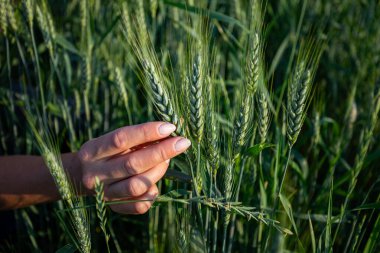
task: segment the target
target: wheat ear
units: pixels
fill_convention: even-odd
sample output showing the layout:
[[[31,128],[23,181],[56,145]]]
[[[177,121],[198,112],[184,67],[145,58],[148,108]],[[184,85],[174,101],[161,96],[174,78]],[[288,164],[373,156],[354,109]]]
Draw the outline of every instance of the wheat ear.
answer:
[[[129,12],[129,8],[128,1],[123,1],[121,7],[121,16],[123,24],[123,31],[126,36],[126,37],[129,42],[133,39],[131,37],[132,29],[131,22]]]
[[[27,21],[28,19],[28,23],[30,30],[33,26],[34,16],[34,1],[32,0],[25,0],[23,1],[25,12],[26,10]]]
[[[117,86],[123,100],[126,111],[127,111],[128,119],[129,124],[132,125],[133,123],[132,118],[132,114],[129,105],[129,100],[127,91],[124,79],[122,75],[122,72],[120,68],[119,67],[115,67],[115,73]]]
[[[109,241],[110,237],[106,229],[107,221],[106,212],[106,208],[104,198],[104,183],[100,181],[98,177],[95,177],[95,191],[97,216],[99,219],[100,223],[100,227],[104,234],[107,246],[108,252],[110,252],[109,247]]]
[[[8,25],[7,16],[7,5],[9,0],[0,0],[0,28],[4,35],[7,36]]]
[[[234,157],[239,153],[241,149],[245,144],[250,128],[250,122],[252,118],[254,103],[253,104],[255,94],[262,74],[261,65],[262,67],[261,44],[259,34],[255,32],[253,38],[251,45],[250,53],[248,55],[245,71],[246,75],[245,81],[243,98],[242,98],[238,115],[235,122],[233,137],[233,151]]]
[[[291,83],[289,87],[288,103],[287,112],[287,123],[288,121],[287,130],[288,142],[289,146],[293,146],[296,141],[301,129],[305,116],[305,110],[307,103],[307,99],[309,96],[311,90],[312,80],[311,71],[305,69],[305,63],[301,62],[300,66],[298,67],[294,78]]]
[[[161,117],[165,121],[170,122],[177,126],[176,133],[178,135],[183,135],[183,130],[179,118],[173,109],[173,105],[168,93],[163,84],[163,80],[157,70],[151,62],[143,62],[143,67],[146,79],[151,89],[154,103]]]
[[[52,58],[54,57],[54,49],[52,41],[51,29],[50,29],[47,21],[47,17],[45,16],[47,12],[47,10],[41,9],[39,5],[36,6],[37,19],[38,23],[43,34],[44,39],[49,51],[49,53]]]
[[[11,1],[9,0],[0,0],[0,28],[4,34],[5,35],[7,35],[8,29],[8,24],[11,29],[16,32],[18,31],[18,27],[16,18],[13,6]]]
[[[189,124],[190,122],[191,131],[198,143],[202,143],[201,142],[203,138],[204,122],[204,104],[203,100],[204,96],[203,92],[204,72],[204,66],[202,57],[200,54],[196,54],[192,68],[188,91],[189,91],[189,101],[190,119]]]
[[[258,111],[258,130],[260,139],[260,143],[265,143],[266,141],[268,131],[270,122],[270,113],[268,101],[268,98],[264,91],[260,89],[258,93],[257,99]]]
[[[147,31],[143,35],[140,33],[136,34],[136,31],[132,30],[126,34],[128,41],[134,50],[137,58],[141,64],[145,87],[150,95],[161,119],[177,126],[174,135],[184,135],[184,131],[180,119],[174,109],[174,104],[168,93],[163,72],[158,61],[157,57],[150,40]],[[126,22],[127,18],[122,18],[123,24],[124,31],[128,30],[128,25],[131,25]],[[144,38],[146,34],[147,38]]]
[[[90,233],[86,217],[86,209],[78,208],[81,204],[77,197],[63,166],[58,150],[55,150],[53,143],[48,137],[43,138],[37,130],[31,117],[27,112],[26,114],[26,118],[35,137],[42,156],[56,185],[61,197],[71,211],[70,213],[72,221],[79,243],[80,250],[84,253],[90,253],[91,249]]]

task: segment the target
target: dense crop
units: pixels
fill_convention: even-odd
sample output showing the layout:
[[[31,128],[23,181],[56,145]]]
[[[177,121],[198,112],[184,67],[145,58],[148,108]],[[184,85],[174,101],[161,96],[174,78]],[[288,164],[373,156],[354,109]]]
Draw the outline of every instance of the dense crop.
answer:
[[[380,183],[379,169],[380,155],[378,120],[380,104],[380,4],[376,0],[310,1],[295,0],[285,1],[234,0],[186,1],[111,1],[89,0],[66,1],[0,0],[0,154],[42,154],[63,199],[58,202],[12,211],[17,220],[19,233],[0,242],[0,252],[53,252],[61,248],[63,253],[75,248],[82,252],[371,252],[380,252]],[[140,217],[119,215],[108,211],[108,206],[116,203],[104,201],[104,185],[96,178],[95,197],[79,197],[63,168],[59,153],[77,151],[85,141],[122,126],[150,121],[155,119],[171,122],[177,126],[175,134],[185,136],[192,141],[192,148],[171,162],[170,171],[159,184],[160,192],[148,214]]]

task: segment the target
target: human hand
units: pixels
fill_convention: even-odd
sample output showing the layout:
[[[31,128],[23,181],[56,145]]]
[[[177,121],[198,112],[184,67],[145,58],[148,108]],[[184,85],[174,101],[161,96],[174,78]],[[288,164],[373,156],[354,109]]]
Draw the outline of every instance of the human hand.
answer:
[[[97,138],[90,140],[83,145],[78,153],[78,157],[81,163],[82,173],[82,182],[84,187],[88,190],[93,191],[95,184],[95,178],[98,177],[100,181],[104,183],[104,196],[106,201],[123,199],[134,200],[153,200],[158,194],[158,189],[156,184],[164,175],[168,167],[170,159],[182,153],[191,145],[190,141],[182,137],[169,137],[170,134],[176,130],[175,126],[171,124],[163,122],[151,122],[142,124],[124,127],[118,129]],[[142,201],[140,202],[132,202],[123,204],[111,205],[111,209],[115,212],[133,214],[142,214],[149,210],[152,203],[151,201]]]

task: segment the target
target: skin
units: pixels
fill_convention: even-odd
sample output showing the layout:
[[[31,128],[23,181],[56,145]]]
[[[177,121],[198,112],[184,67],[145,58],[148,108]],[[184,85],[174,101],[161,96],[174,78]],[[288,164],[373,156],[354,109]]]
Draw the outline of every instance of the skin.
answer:
[[[120,128],[97,138],[90,140],[83,145],[78,152],[62,154],[62,162],[72,182],[82,195],[92,195],[94,191],[95,177],[99,178],[104,184],[105,201],[129,199],[127,200],[150,200],[140,202],[111,205],[113,211],[126,214],[142,214],[148,211],[153,201],[158,194],[156,183],[163,177],[168,167],[170,159],[184,152],[191,145],[190,141],[182,137],[170,137],[171,133],[175,131],[175,125],[163,122],[150,122],[142,124]],[[38,156],[20,155],[22,156],[6,156],[0,157],[0,210],[15,209],[36,204],[59,200],[60,197],[52,177],[42,158]]]

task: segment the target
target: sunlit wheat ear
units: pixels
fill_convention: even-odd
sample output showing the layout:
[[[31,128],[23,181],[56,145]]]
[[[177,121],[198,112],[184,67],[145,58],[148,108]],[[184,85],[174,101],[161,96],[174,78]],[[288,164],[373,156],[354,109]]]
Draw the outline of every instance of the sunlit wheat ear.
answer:
[[[74,205],[73,206],[72,214],[74,226],[76,231],[79,242],[80,250],[84,253],[90,253],[91,251],[91,247],[90,232],[89,227],[87,223],[87,219],[85,213],[79,209],[78,208],[78,204]]]
[[[52,175],[62,199],[67,201],[73,198],[71,187],[68,179],[62,165],[58,162],[57,158],[47,147],[43,147],[42,150],[42,156],[49,170],[51,175]]]
[[[199,144],[201,143],[204,136],[205,112],[205,107],[206,103],[205,99],[207,95],[205,93],[206,84],[208,81],[210,73],[210,65],[212,65],[212,57],[209,56],[208,47],[210,43],[209,26],[207,20],[199,20],[197,25],[195,28],[197,32],[197,38],[192,38],[189,42],[188,49],[189,57],[187,69],[188,73],[187,76],[188,84],[187,91],[189,113],[189,123],[192,134]]]
[[[59,192],[62,198],[67,204],[70,209],[72,209],[72,220],[79,243],[80,250],[85,253],[91,252],[90,231],[87,222],[85,211],[84,209],[78,209],[80,202],[77,201],[75,194],[68,179],[60,159],[59,157],[46,147],[43,147],[42,155],[48,168],[50,172],[53,177],[56,184]]]
[[[91,253],[91,248],[90,233],[86,213],[86,209],[78,207],[82,204],[80,200],[76,195],[75,191],[69,179],[63,166],[59,151],[54,145],[48,134],[48,130],[44,128],[44,133],[42,136],[36,128],[32,116],[28,113],[25,114],[28,123],[35,137],[39,149],[46,165],[57,187],[59,194],[70,211],[70,216],[76,235],[76,237],[79,243],[79,249],[84,253]]]
[[[132,47],[137,58],[141,65],[141,68],[144,86],[147,90],[154,104],[161,119],[177,126],[174,135],[184,135],[183,125],[175,109],[173,101],[169,95],[164,74],[156,55],[149,37],[146,32],[147,38],[145,41],[144,35],[134,30],[126,34],[128,41]],[[122,26],[123,24],[124,32],[127,28],[127,24],[123,18]]]
[[[184,135],[182,125],[179,118],[175,112],[173,106],[172,102],[164,85],[163,84],[164,82],[154,65],[150,62],[139,59],[143,61],[142,62],[145,78],[151,89],[153,101],[162,120],[173,123],[177,128],[175,132],[176,135]]]

